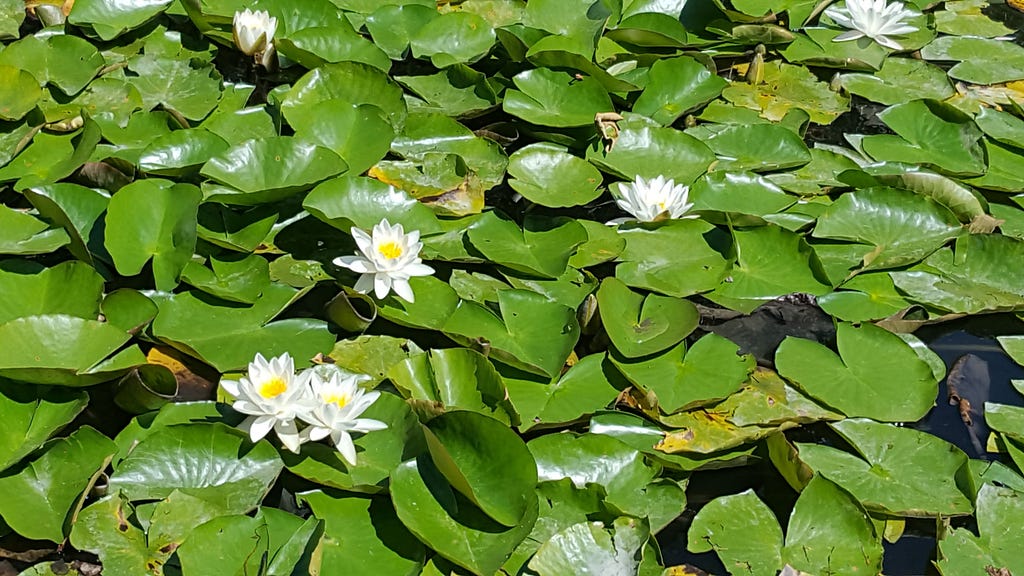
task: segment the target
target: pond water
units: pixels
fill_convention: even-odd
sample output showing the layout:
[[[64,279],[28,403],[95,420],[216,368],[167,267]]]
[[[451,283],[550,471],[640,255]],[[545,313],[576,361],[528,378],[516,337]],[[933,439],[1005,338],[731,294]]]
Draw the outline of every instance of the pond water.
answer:
[[[985,401],[1022,406],[1024,397],[1013,388],[1011,380],[1024,378],[1024,368],[1014,362],[1000,347],[996,337],[1024,332],[1024,323],[1012,315],[989,315],[920,328],[916,333],[944,362],[948,372],[963,355],[974,355],[965,364],[960,392],[978,412],[973,415],[973,427],[965,426],[957,407],[949,404],[946,380],[941,381],[937,389],[935,406],[923,420],[907,425],[933,434],[958,446],[973,458],[1002,459],[1000,455],[983,452],[988,433],[981,413]],[[768,460],[744,468],[698,472],[692,475],[687,492],[688,504],[686,512],[658,536],[666,566],[689,564],[712,574],[728,573],[715,553],[693,554],[686,550],[686,535],[691,521],[703,505],[717,497],[753,489],[785,524],[798,495],[778,473]],[[904,535],[894,544],[885,542],[884,573],[890,576],[930,576],[939,574],[932,565],[936,552],[935,521],[927,519],[908,519]],[[787,432],[791,440],[832,444],[844,442],[823,423]],[[975,440],[981,443],[980,453]]]

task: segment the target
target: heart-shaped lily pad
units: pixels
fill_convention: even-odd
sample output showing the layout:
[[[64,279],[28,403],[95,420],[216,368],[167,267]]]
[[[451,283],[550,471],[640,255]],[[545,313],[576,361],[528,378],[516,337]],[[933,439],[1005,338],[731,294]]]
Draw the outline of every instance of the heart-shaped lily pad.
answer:
[[[696,328],[699,320],[699,313],[694,305],[686,300],[653,294],[645,297],[632,291],[621,281],[615,278],[606,278],[597,294],[602,323],[616,349],[625,356],[633,358],[659,352],[677,344]]]

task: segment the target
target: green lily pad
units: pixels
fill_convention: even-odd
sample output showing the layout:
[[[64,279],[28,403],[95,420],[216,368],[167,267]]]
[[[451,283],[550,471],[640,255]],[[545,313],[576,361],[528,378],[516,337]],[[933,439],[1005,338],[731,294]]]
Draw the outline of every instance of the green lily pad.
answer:
[[[658,60],[652,66],[649,73],[649,81],[643,92],[634,104],[633,112],[643,114],[664,125],[669,125],[681,116],[718,97],[728,83],[692,58],[684,56],[676,58]]]
[[[887,187],[873,187],[841,195],[818,219],[813,236],[851,241],[866,245],[862,260],[866,270],[900,267],[922,260],[962,232],[962,227],[956,216],[936,201],[924,196]]]
[[[734,82],[723,90],[723,97],[728,101],[740,106],[760,111],[762,116],[773,121],[780,121],[793,107],[805,110],[810,116],[811,121],[820,124],[829,124],[841,114],[849,110],[849,99],[829,89],[828,84],[821,82],[805,67],[786,64],[780,61],[771,61],[764,64],[763,82],[756,84],[741,82]]]
[[[816,255],[801,236],[777,226],[771,225],[734,232],[737,261],[726,279],[712,292],[707,297],[716,303],[748,314],[761,304],[783,295],[798,292],[821,295],[829,291],[829,287],[820,281],[814,270],[819,266]]]
[[[967,515],[973,511],[971,503],[958,488],[954,480],[955,473],[967,463],[967,457],[962,451],[935,436],[907,428],[901,428],[864,419],[849,419],[830,425],[857,450],[860,457],[827,446],[797,443],[800,459],[813,470],[829,479],[854,496],[867,510],[895,516],[923,517]]]
[[[656,394],[659,408],[666,414],[715,403],[737,391],[747,379],[755,364],[753,356],[739,353],[739,347],[726,338],[711,333],[701,337],[689,350],[683,343],[658,356],[636,360],[624,359],[612,356],[613,363],[634,384]]]
[[[719,497],[704,506],[694,518],[688,533],[687,549],[695,553],[715,551],[725,566],[743,570],[748,574],[760,576],[771,576],[776,574],[782,565],[782,555],[783,533],[773,513],[750,489],[738,494]]]
[[[187,283],[207,293],[223,299],[248,304],[253,304],[266,287],[270,285],[269,264],[264,258],[254,254],[243,258],[234,255],[226,257],[210,257],[209,268],[191,260],[182,272],[182,280]]]
[[[411,197],[408,193],[373,179],[346,175],[320,184],[307,195],[303,203],[304,208],[319,219],[347,233],[355,226],[368,231],[386,217],[391,224],[402,224],[406,232],[418,230],[423,234],[432,234],[442,230],[437,218],[429,208]]]
[[[203,119],[216,106],[222,88],[220,75],[209,61],[203,62],[196,57],[197,53],[181,46],[180,33],[167,31],[157,37],[152,37],[146,46],[145,53],[132,57],[128,62],[128,68],[138,75],[126,78],[138,91],[142,98],[144,109],[150,110],[159,105],[175,110],[189,120]],[[95,0],[97,4],[105,0]]]
[[[837,565],[858,572],[863,570],[867,573],[880,573],[882,566],[882,545],[869,516],[856,500],[843,489],[823,476],[817,474],[803,490],[794,507],[788,525],[783,560],[789,566],[809,573],[829,574]]]
[[[56,441],[45,447],[40,455],[20,469],[8,472],[0,481],[0,486],[6,495],[0,502],[0,515],[11,528],[26,538],[61,542],[69,531],[75,506],[83,491],[90,485],[92,477],[104,468],[117,449],[112,441],[91,427],[83,426],[67,437]]]
[[[626,241],[626,245],[619,257],[620,262],[615,271],[615,276],[631,287],[642,288],[677,297],[685,297],[710,290],[717,286],[726,275],[730,265],[720,253],[709,246],[703,235],[713,228],[700,220],[679,220],[669,222],[657,227],[638,226],[626,229],[620,228],[619,233]]]
[[[987,136],[1000,142],[1019,148],[1024,148],[1024,121],[1004,111],[999,111],[983,107],[975,117],[975,122]]]
[[[715,159],[714,152],[698,139],[672,128],[652,125],[651,121],[641,117],[633,116],[628,120],[619,122],[619,133],[614,145],[609,152],[599,141],[587,149],[587,159],[604,171],[632,181],[638,175],[647,178],[662,176],[673,179],[677,184],[689,184],[706,171]]]
[[[714,166],[715,170],[750,170],[756,172],[772,171],[804,165],[811,161],[810,152],[799,136],[781,125],[769,124],[741,124],[690,130],[691,134],[701,139],[718,157],[720,161]]]
[[[782,375],[799,386],[805,392],[819,401],[852,417],[862,416],[882,421],[915,421],[923,417],[931,408],[934,402],[936,386],[935,378],[929,366],[917,356],[913,349],[892,333],[871,324],[864,324],[859,327],[846,323],[840,323],[837,330],[839,356],[820,344],[802,339],[787,337],[776,351],[776,362]]]
[[[300,78],[287,93],[281,104],[281,111],[291,126],[313,126],[320,120],[312,108],[314,104],[327,100],[338,99],[353,105],[372,104],[383,110],[396,128],[401,127],[405,120],[406,110],[401,88],[379,69],[358,62],[341,62],[317,67]]]
[[[576,247],[587,240],[586,231],[575,221],[567,219],[550,220],[528,219],[522,229],[513,221],[493,211],[484,215],[469,228],[467,236],[472,245],[491,261],[525,273],[547,278],[555,278],[564,274],[569,259],[575,251]]]
[[[161,428],[160,433],[147,436],[117,465],[109,480],[110,490],[123,492],[130,501],[161,499],[176,491],[202,499],[224,514],[242,514],[254,509],[269,489],[283,467],[275,449],[266,441],[251,445],[246,434],[219,423],[191,423]],[[203,446],[201,453],[194,450],[194,446]]]
[[[429,20],[410,38],[410,45],[413,56],[420,58],[428,58],[435,67],[440,68],[461,63],[473,63],[488,54],[496,39],[494,30],[488,22],[478,15],[466,12],[450,12]]]
[[[202,168],[200,173],[226,186],[216,188],[206,194],[206,199],[229,204],[251,205],[283,200],[301,191],[310,189],[318,183],[347,170],[348,166],[337,154],[325,148],[290,137],[283,136],[257,140],[251,140],[231,148],[221,154],[210,159]]]
[[[1024,556],[1019,547],[1012,545],[1012,535],[1024,517],[1024,503],[1019,492],[987,482],[978,493],[976,516],[980,535],[976,536],[966,528],[957,528],[939,542],[940,560],[935,564],[944,575],[1006,569],[1024,562]]]
[[[87,85],[105,64],[104,58],[91,43],[81,38],[63,34],[43,38],[28,36],[7,46],[0,56],[0,65],[7,65],[29,71],[42,84],[51,84],[57,87],[65,94],[76,94]]]
[[[42,384],[86,386],[107,380],[144,361],[145,357],[135,345],[118,354],[113,354],[130,339],[131,335],[119,328],[107,323],[60,314],[48,314],[15,319],[0,325],[0,377]],[[67,342],[75,342],[71,347]]]
[[[922,163],[955,176],[967,176],[981,174],[986,170],[984,150],[981,143],[982,132],[968,116],[948,105],[931,100],[917,100],[890,107],[877,115],[899,136],[884,134],[866,136],[859,142],[862,149],[875,159],[911,163]]]
[[[750,172],[716,171],[701,176],[690,189],[690,199],[694,205],[692,210],[701,212],[704,219],[717,224],[749,225],[760,225],[764,223],[764,216],[773,215],[798,202],[796,198],[787,194],[769,179]]]
[[[62,229],[58,228],[50,229],[46,223],[29,214],[0,205],[0,254],[21,254],[25,255],[50,253],[70,242],[68,234]]]
[[[427,112],[440,112],[451,117],[474,117],[495,107],[499,101],[496,90],[485,75],[465,65],[455,64],[435,74],[415,76],[399,76],[395,79],[422,99],[423,103],[417,103],[415,109]]]
[[[400,464],[391,475],[391,493],[397,515],[413,534],[444,557],[476,574],[494,574],[520,543],[529,535],[537,518],[538,509],[535,504],[526,507],[525,514],[516,526],[508,528],[493,520],[459,492],[453,488],[429,458],[422,457]]]
[[[49,268],[43,268],[16,261],[4,261],[0,266],[0,288],[7,296],[0,304],[0,324],[19,318],[42,315],[63,314],[88,319],[97,319],[103,291],[103,279],[95,270],[81,262],[70,261],[61,263]]]
[[[26,387],[5,383],[4,391],[0,393],[0,411],[8,425],[0,437],[0,470],[5,470],[42,445],[51,436],[73,420],[87,406],[88,398],[84,392],[61,389],[54,389],[42,392]]]
[[[567,574],[571,573],[581,576],[601,576],[611,574],[634,574],[639,567],[636,555],[650,536],[650,527],[633,518],[621,517],[614,521],[614,535],[609,535],[601,522],[583,522],[575,524],[555,534],[541,546],[529,563],[530,569],[542,575]]]
[[[597,295],[603,325],[617,351],[630,358],[634,358],[660,352],[680,342],[696,328],[699,321],[699,313],[694,305],[686,300],[652,294],[645,297],[632,291],[621,281],[615,278],[606,278],[602,283]]]
[[[1015,30],[998,21],[991,18],[984,13],[985,9],[989,8],[990,4],[987,0],[956,0],[944,4],[943,10],[935,12],[936,26],[938,32],[945,34],[957,36],[971,36],[992,38],[1012,34]]]
[[[411,37],[417,33],[425,24],[439,16],[437,8],[433,5],[426,6],[421,4],[412,3],[379,6],[373,2],[374,11],[366,16],[365,25],[376,45],[386,52],[389,57],[397,60],[403,58],[409,46]]]
[[[293,318],[271,322],[291,301],[296,293],[295,289],[279,284],[270,284],[252,306],[248,307],[199,296],[193,292],[183,292],[178,294],[156,293],[150,296],[160,309],[152,327],[154,335],[163,341],[185,352],[196,356],[223,372],[245,368],[258,351],[269,357],[288,352],[295,358],[308,359],[319,353],[328,353],[336,340],[325,322],[307,318]]]
[[[470,301],[462,301],[454,311],[450,313],[443,327],[444,333],[467,340],[488,343],[491,356],[501,361],[534,373],[549,376],[553,376],[559,373],[577,341],[580,331],[574,310],[529,290],[510,289],[498,292],[498,315],[488,307]]]
[[[298,137],[332,151],[342,158],[348,166],[348,172],[352,174],[361,174],[385,157],[389,150],[395,134],[391,124],[383,110],[371,104],[351,105],[341,99],[332,99],[308,105],[309,115],[299,115],[293,126]],[[314,119],[314,123],[306,125],[302,122]]]
[[[517,410],[523,422],[519,429],[526,430],[531,427],[572,422],[608,406],[619,393],[623,384],[606,361],[605,353],[584,356],[554,383],[545,378],[524,374],[509,375],[510,369],[504,370],[504,380],[510,400]]]
[[[275,46],[282,55],[310,69],[314,69],[320,65],[347,61],[364,63],[386,72],[390,69],[391,61],[386,53],[358,33],[346,22],[340,20],[329,25],[310,26],[275,39]]]
[[[508,168],[510,186],[530,201],[544,206],[555,207],[578,206],[596,199],[601,193],[600,186],[602,179],[600,172],[586,161],[567,152],[563,146],[547,143],[535,143],[520,149],[511,156]]]
[[[537,465],[523,441],[504,424],[488,416],[473,412],[451,411],[430,420],[427,424],[426,440],[433,462],[455,490],[478,506],[487,516],[505,526],[512,528],[531,515],[536,504]],[[501,453],[505,469],[501,475],[493,475],[489,457],[495,453]]]
[[[34,108],[42,96],[42,91],[38,82],[32,74],[19,68],[3,64],[0,68],[0,95],[0,119],[5,120],[18,120]]]
[[[75,3],[67,18],[69,22],[78,26],[88,26],[104,41],[112,40],[126,31],[137,28],[164,12],[172,4],[171,0],[148,0],[144,2],[119,3],[102,0],[85,0]]]
[[[892,105],[923,98],[944,100],[956,93],[946,74],[941,68],[923,61],[907,58],[887,58],[879,71],[873,74],[853,73],[840,76],[840,82],[846,91],[886,105]]]
[[[175,131],[157,138],[143,150],[139,159],[139,169],[147,173],[174,177],[194,174],[212,157],[220,155],[228,149],[229,145],[223,138],[204,129],[189,129]]]
[[[149,179],[135,182],[123,188],[111,199],[107,209],[104,245],[110,253],[119,272],[125,275],[138,275],[146,263],[152,259],[153,275],[157,289],[172,290],[178,283],[178,278],[193,254],[196,238],[196,212],[201,198],[199,190],[195,186],[159,179]]]
[[[576,82],[570,74],[543,68],[537,68],[522,72],[513,78],[516,88],[506,91],[503,102],[503,108],[505,112],[534,124],[557,127],[572,127],[593,125],[597,113],[614,111],[610,98],[604,87],[596,79],[588,78]]]
[[[481,413],[508,424],[516,423],[518,416],[508,399],[508,395],[501,377],[485,356],[473,350],[456,348],[435,350],[410,357],[391,366],[387,373],[390,381],[406,396],[416,400],[436,403],[448,410],[467,410]]]
[[[417,573],[424,561],[425,548],[399,521],[394,509],[386,500],[357,497],[341,497],[331,493],[318,490],[297,494],[298,499],[310,506],[315,516],[325,522],[324,535],[319,545],[321,550],[320,569],[327,571],[338,571],[353,575],[398,574]]]
[[[1024,79],[1024,49],[1011,41],[1005,40],[971,37],[944,36],[936,39],[921,50],[921,55],[925,60],[942,61],[958,61],[947,73],[953,78],[974,84],[990,85]]]
[[[897,291],[891,277],[884,273],[859,274],[843,284],[840,289],[818,298],[818,304],[823,310],[841,320],[853,322],[873,321],[891,316],[910,307],[911,303]]]
[[[988,311],[1002,311],[1024,309],[1024,286],[1016,269],[1006,267],[1005,263],[1018,261],[1024,257],[1024,242],[1010,237],[994,234],[972,234],[957,240],[955,257],[954,251],[946,248],[937,251],[920,264],[908,270],[889,272],[896,286],[910,300],[952,312],[972,314]]]

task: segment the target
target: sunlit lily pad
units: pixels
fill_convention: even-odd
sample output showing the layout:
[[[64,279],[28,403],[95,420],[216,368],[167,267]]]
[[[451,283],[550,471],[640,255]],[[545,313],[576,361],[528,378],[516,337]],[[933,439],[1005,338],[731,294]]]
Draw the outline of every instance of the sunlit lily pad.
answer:
[[[850,493],[869,511],[914,517],[931,517],[937,514],[950,516],[971,514],[973,506],[956,485],[953,475],[968,461],[963,452],[942,440],[924,432],[882,424],[863,419],[849,419],[832,425],[861,455],[857,456],[827,446],[798,443],[800,458],[816,472],[831,480]]]
[[[842,322],[838,327],[837,339],[840,357],[820,344],[806,340],[789,337],[778,348],[776,359],[780,374],[797,384],[805,392],[819,401],[852,417],[861,416],[883,421],[914,421],[924,416],[931,408],[934,402],[936,382],[931,370],[913,350],[892,333],[870,324],[858,326]]]
[[[764,64],[764,82],[757,84],[735,82],[724,89],[723,96],[726,100],[741,106],[761,111],[762,116],[774,121],[781,120],[791,108],[800,108],[809,113],[812,121],[822,124],[830,123],[849,109],[849,100],[841,95],[830,90],[827,84],[818,81],[816,77],[805,68],[775,61]]]

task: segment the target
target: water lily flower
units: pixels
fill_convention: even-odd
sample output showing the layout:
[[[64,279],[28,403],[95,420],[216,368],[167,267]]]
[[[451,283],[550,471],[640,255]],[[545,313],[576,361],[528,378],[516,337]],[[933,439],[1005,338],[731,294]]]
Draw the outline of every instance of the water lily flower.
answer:
[[[256,61],[268,69],[273,65],[276,52],[273,41],[277,26],[277,19],[273,17],[266,11],[252,11],[248,9],[235,13],[233,21],[233,35],[236,46],[246,55],[253,56]]]
[[[406,234],[401,224],[391,225],[386,218],[373,227],[371,235],[354,226],[351,231],[361,254],[336,258],[333,263],[361,274],[354,287],[357,292],[368,293],[372,288],[377,298],[382,299],[393,289],[397,295],[409,302],[414,302],[414,295],[409,283],[410,278],[416,276],[427,276],[433,274],[434,270],[423,263],[419,255],[423,245],[419,240],[420,232],[415,230]]]
[[[379,398],[381,392],[373,391],[367,392],[358,385],[371,377],[361,374],[348,374],[338,370],[327,380],[317,377],[311,381],[313,395],[316,399],[316,404],[309,410],[299,416],[310,425],[300,433],[304,439],[317,441],[329,436],[347,463],[355,467],[357,459],[355,446],[351,434],[371,432],[388,428],[386,423],[377,420],[366,418],[359,418],[361,414]]]
[[[619,197],[615,201],[621,209],[631,214],[637,221],[650,222],[663,219],[677,219],[696,218],[696,215],[685,215],[694,204],[688,202],[689,186],[675,184],[674,180],[658,176],[647,180],[638,175],[633,183],[618,183]],[[627,218],[619,218],[609,222],[609,224],[617,224],[631,220]]]
[[[917,31],[917,27],[907,24],[905,20],[920,15],[916,12],[906,8],[902,2],[887,3],[887,0],[846,0],[844,8],[831,7],[824,13],[838,24],[850,30],[839,35],[833,40],[838,42],[867,37],[872,39],[881,45],[896,50],[901,50],[902,46],[888,36],[907,34]]]
[[[294,452],[298,452],[301,441],[295,420],[299,413],[308,411],[312,405],[311,387],[308,380],[315,375],[308,370],[296,377],[294,370],[294,361],[287,352],[268,361],[259,352],[249,365],[247,375],[236,381],[226,380],[221,382],[222,387],[237,399],[232,406],[236,411],[249,415],[241,427],[248,430],[251,440],[256,443],[273,429],[284,446]]]

